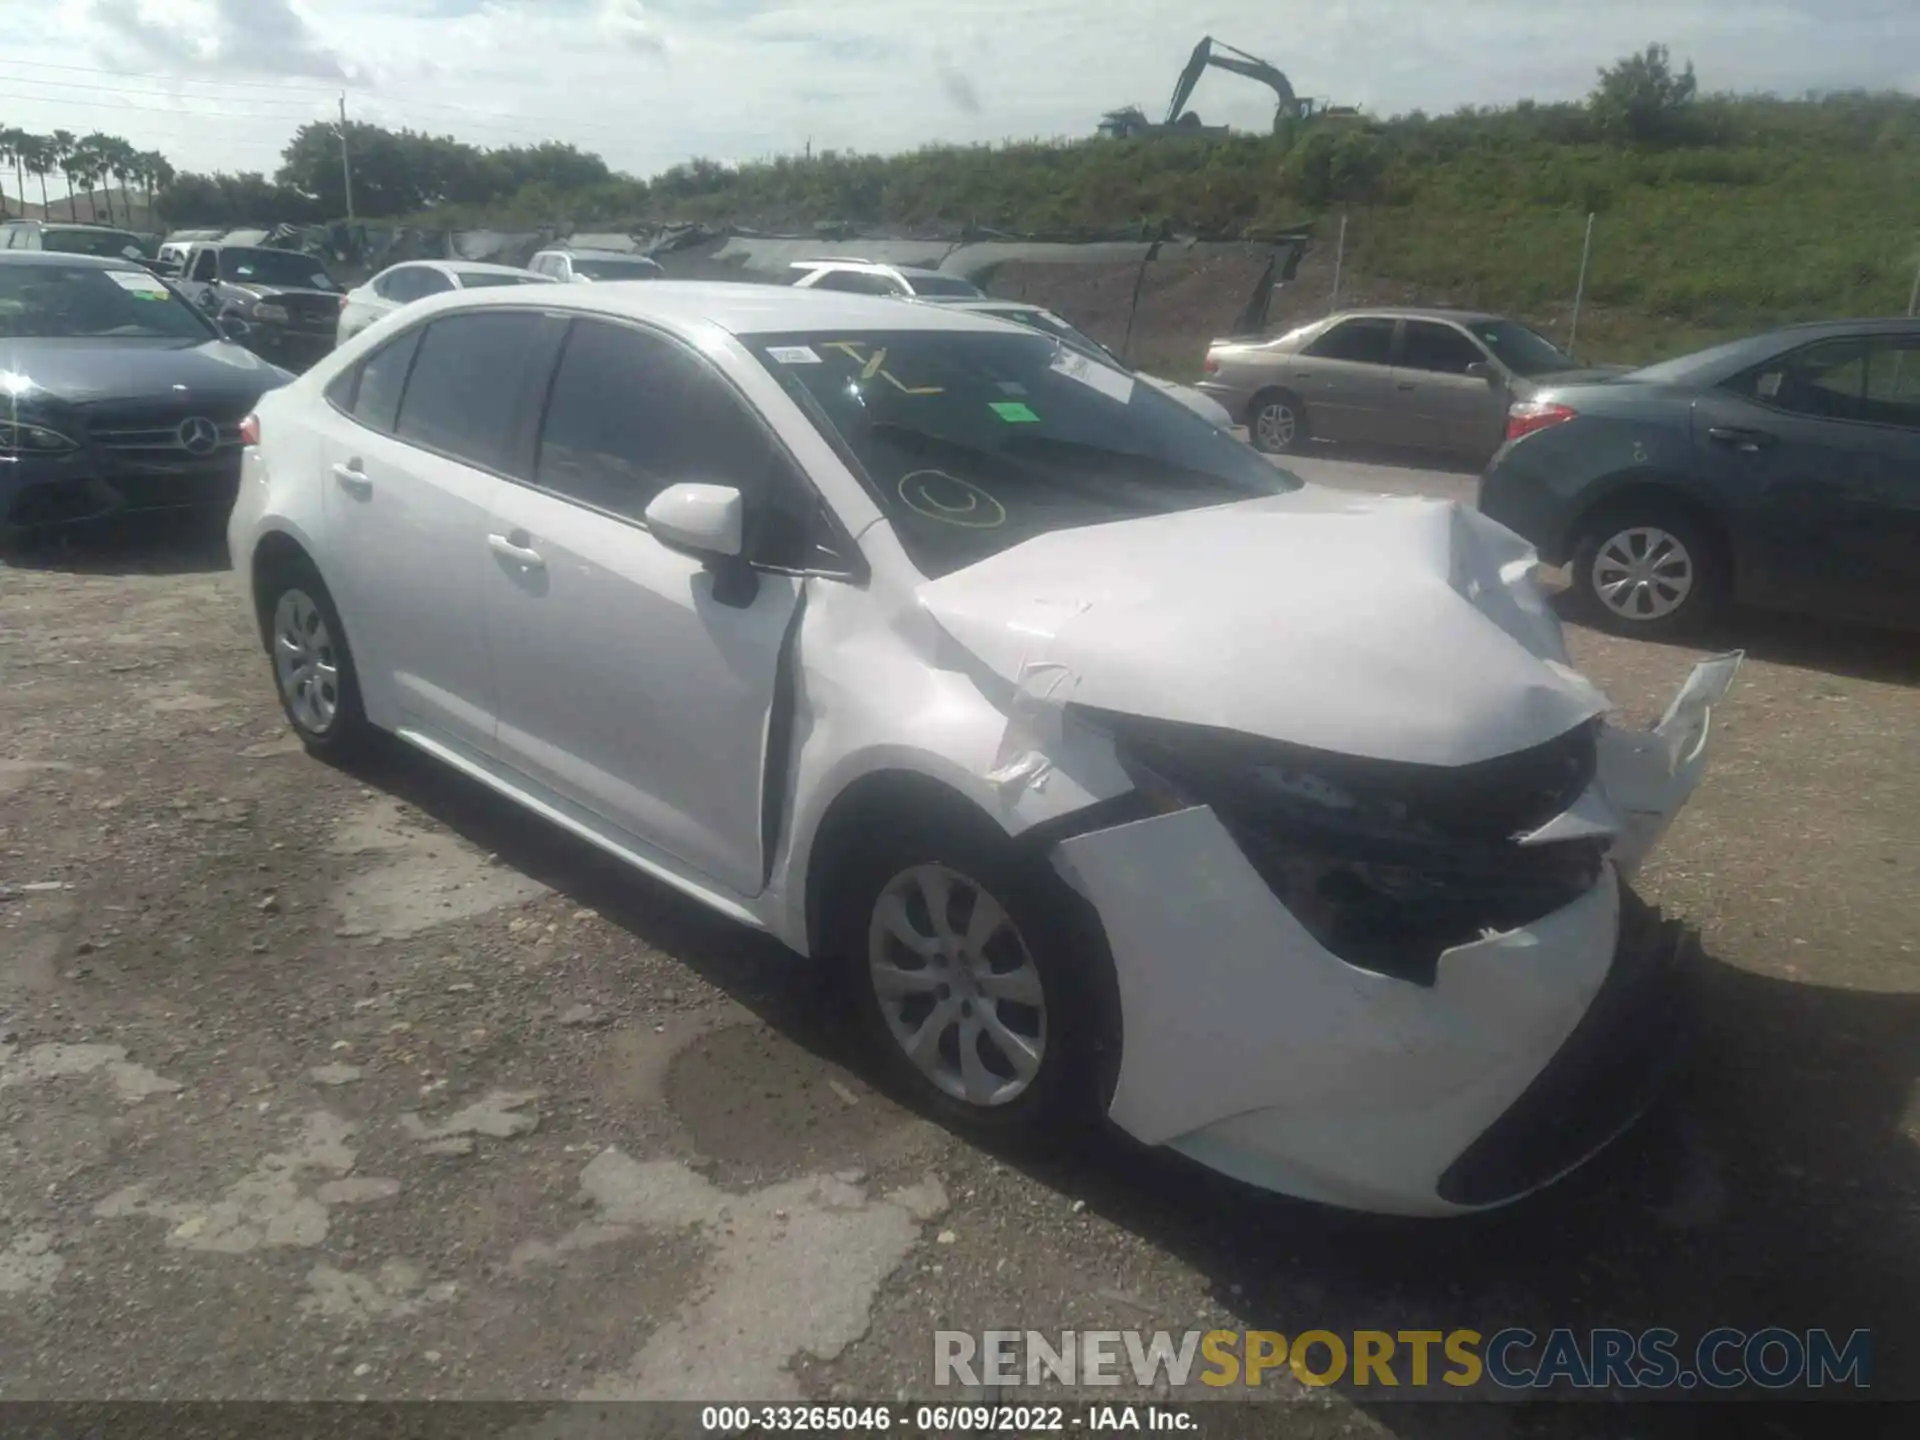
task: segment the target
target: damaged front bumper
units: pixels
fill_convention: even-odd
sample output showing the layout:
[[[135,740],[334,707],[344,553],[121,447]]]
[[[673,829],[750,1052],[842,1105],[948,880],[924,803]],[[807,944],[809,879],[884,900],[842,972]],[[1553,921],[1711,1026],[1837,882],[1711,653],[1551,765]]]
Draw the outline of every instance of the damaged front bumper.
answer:
[[[1520,843],[1605,839],[1610,861],[1585,893],[1534,922],[1443,950],[1430,986],[1363,969],[1329,952],[1288,908],[1215,812],[1202,804],[1062,841],[1054,863],[1102,917],[1121,999],[1123,1047],[1110,1116],[1121,1129],[1254,1185],[1342,1206],[1399,1214],[1453,1214],[1507,1202],[1552,1181],[1602,1147],[1638,1116],[1677,1045],[1672,933],[1641,923],[1617,876],[1639,865],[1699,782],[1712,710],[1741,661],[1732,654],[1698,666],[1654,729],[1638,733],[1602,726],[1595,781],[1568,811]]]

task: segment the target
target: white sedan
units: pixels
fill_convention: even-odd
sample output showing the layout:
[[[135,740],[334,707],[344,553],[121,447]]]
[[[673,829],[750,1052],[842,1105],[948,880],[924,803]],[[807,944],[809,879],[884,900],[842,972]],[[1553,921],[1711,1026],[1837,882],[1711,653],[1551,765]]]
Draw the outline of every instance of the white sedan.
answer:
[[[410,303],[434,295],[453,291],[530,284],[553,283],[549,277],[518,268],[463,260],[406,262],[389,267],[347,293],[343,300],[337,328],[337,344],[342,344],[384,317]]]
[[[310,750],[340,751],[384,730],[664,883],[843,972],[876,1049],[933,1112],[982,1129],[1044,1127],[1091,1114],[1255,1185],[1343,1205],[1411,1214],[1452,1214],[1511,1201],[1580,1163],[1634,1119],[1677,1050],[1671,947],[1621,883],[1699,781],[1709,717],[1739,657],[1702,664],[1653,731],[1616,729],[1601,694],[1573,670],[1520,539],[1455,504],[1354,496],[1307,486],[1157,390],[1030,330],[949,309],[784,287],[690,283],[443,295],[360,337],[257,406],[228,537],[285,715]]]

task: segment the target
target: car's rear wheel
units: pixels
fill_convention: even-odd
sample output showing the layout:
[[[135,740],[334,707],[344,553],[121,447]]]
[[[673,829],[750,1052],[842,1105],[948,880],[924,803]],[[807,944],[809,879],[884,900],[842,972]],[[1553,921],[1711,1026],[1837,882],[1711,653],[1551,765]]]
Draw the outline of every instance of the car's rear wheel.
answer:
[[[274,568],[262,599],[262,612],[277,694],[287,719],[306,747],[315,753],[342,754],[364,744],[369,734],[345,629],[323,580],[309,562],[291,559]]]
[[[1098,1112],[1118,1042],[1109,958],[1102,941],[1073,919],[1084,905],[1042,861],[1025,854],[983,817],[977,823],[955,811],[930,820],[883,820],[869,829],[846,862],[831,928],[866,1033],[901,1087],[914,1093],[926,1108],[960,1127],[1002,1134],[1037,1133],[1066,1116]]]
[[[1250,438],[1256,449],[1269,454],[1294,453],[1305,445],[1308,434],[1305,411],[1299,399],[1288,391],[1270,390],[1257,394],[1248,409],[1248,426]]]
[[[1576,546],[1571,568],[1571,593],[1581,617],[1615,634],[1645,636],[1683,633],[1698,627],[1726,601],[1727,571],[1717,535],[1683,510],[1650,502],[1613,509],[1588,525]]]

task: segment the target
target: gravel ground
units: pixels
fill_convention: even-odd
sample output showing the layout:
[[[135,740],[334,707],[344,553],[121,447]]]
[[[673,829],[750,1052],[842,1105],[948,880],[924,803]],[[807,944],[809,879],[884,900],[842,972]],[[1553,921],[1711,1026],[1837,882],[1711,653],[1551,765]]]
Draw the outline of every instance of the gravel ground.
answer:
[[[1517,1208],[1444,1225],[1369,1220],[1251,1194],[1097,1135],[1045,1156],[990,1153],[927,1122],[876,1089],[833,994],[808,968],[426,763],[396,754],[351,773],[311,760],[288,738],[214,543],[173,534],[100,537],[68,555],[0,562],[0,1398],[883,1397],[931,1395],[933,1329],[1498,1328],[1508,1324],[1874,1329],[1876,1393],[1920,1396],[1913,1344],[1920,1279],[1920,645],[1909,639],[1741,616],[1729,634],[1751,657],[1721,717],[1712,772],[1641,885],[1648,897],[1701,933],[1704,1033],[1672,1097],[1646,1124],[1566,1184]],[[1281,1391],[1268,1434],[1627,1434],[1599,1405],[1412,1406],[1371,1391]],[[1636,719],[1655,715],[1699,653],[1572,632],[1576,657]],[[1462,477],[1312,458],[1298,468],[1334,484],[1459,494]]]

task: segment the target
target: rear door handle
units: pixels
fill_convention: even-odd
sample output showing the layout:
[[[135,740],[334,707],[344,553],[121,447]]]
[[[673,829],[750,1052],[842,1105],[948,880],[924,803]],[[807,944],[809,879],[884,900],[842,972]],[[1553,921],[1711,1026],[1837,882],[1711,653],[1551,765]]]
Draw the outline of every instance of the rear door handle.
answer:
[[[332,473],[336,481],[344,488],[355,494],[364,496],[372,493],[373,483],[361,468],[361,463],[357,458],[343,463],[337,463],[332,466]]]
[[[1775,437],[1768,432],[1740,427],[1713,426],[1708,429],[1708,437],[1714,441],[1748,453],[1756,452],[1774,443]]]
[[[512,537],[498,534],[488,534],[489,547],[496,554],[531,569],[545,568],[543,557],[529,545],[517,542],[529,539],[524,533],[516,531]]]

